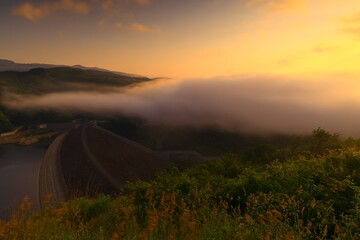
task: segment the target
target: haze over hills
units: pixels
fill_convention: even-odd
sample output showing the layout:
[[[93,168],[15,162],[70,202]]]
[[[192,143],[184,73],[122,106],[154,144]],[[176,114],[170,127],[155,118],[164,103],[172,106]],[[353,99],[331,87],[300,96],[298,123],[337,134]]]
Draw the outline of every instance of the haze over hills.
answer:
[[[151,81],[151,78],[124,76],[107,71],[93,70],[87,70],[70,67],[59,67],[36,68],[25,71],[6,71],[0,72],[0,90],[6,100],[0,103],[0,132],[11,130],[11,122],[14,127],[22,125],[46,122],[71,121],[77,116],[104,119],[108,118],[112,119],[112,112],[117,120],[122,115],[121,111],[115,109],[115,104],[120,107],[124,105],[132,106],[134,98],[118,98],[119,94],[127,93],[120,88]],[[213,155],[236,149],[232,147],[225,147],[230,142],[245,142],[241,139],[235,139],[230,133],[215,129],[207,129],[198,130],[191,128],[181,128],[166,126],[149,125],[146,120],[134,119],[123,117],[118,121],[111,121],[106,127],[111,130],[122,129],[119,133],[153,148],[170,150],[177,149],[190,149]],[[75,106],[80,103],[85,105],[75,110],[66,106],[63,102],[67,97],[62,97],[58,103],[63,106],[55,111],[50,111],[45,107],[36,108],[28,107],[21,109],[13,108],[11,102],[25,101],[30,102],[39,97],[45,97],[52,96],[56,98],[57,94],[76,95],[76,99],[71,104]],[[105,104],[104,109],[111,107],[107,112],[90,110],[99,103],[97,96],[108,96],[111,102]],[[149,102],[159,95],[158,90],[152,94],[150,90],[149,96],[144,99]],[[208,140],[213,137],[215,145],[208,144]],[[89,94],[89,98],[85,100],[82,98],[83,94]],[[139,89],[148,91],[147,87],[140,87]],[[217,144],[218,137],[223,140]],[[53,101],[46,100],[47,104]],[[9,90],[14,95],[8,94]],[[171,106],[171,101],[167,101]],[[194,116],[190,112],[189,116]]]
[[[359,85],[356,76],[343,79],[341,92],[336,84],[337,79],[291,77],[271,75],[245,75],[222,77],[217,77],[209,79],[182,79],[164,80],[124,76],[106,71],[86,70],[68,67],[57,67],[55,68],[37,68],[24,72],[10,71],[0,72],[0,87],[3,87],[0,109],[15,126],[26,124],[26,116],[18,117],[20,113],[25,113],[29,116],[41,112],[51,112],[63,115],[64,112],[95,116],[99,119],[117,116],[134,116],[142,118],[152,123],[169,125],[201,127],[206,126],[217,126],[226,130],[244,133],[267,134],[305,134],[318,127],[347,136],[358,136],[357,123],[360,118],[357,112],[359,96],[354,86]],[[40,116],[36,120],[32,117],[32,122],[45,122],[56,118]],[[346,95],[340,94],[346,91]]]
[[[94,70],[106,72],[109,72],[124,76],[133,77],[143,77],[141,76],[136,74],[132,74],[114,71],[112,71],[100,68],[94,67],[87,67],[80,65],[69,66],[65,65],[44,64],[42,63],[17,63],[13,61],[4,59],[0,59],[0,72],[3,71],[19,71],[23,72],[28,71],[35,68],[51,68],[64,67],[68,67],[85,70]]]
[[[40,111],[29,111],[32,113],[23,115],[20,111],[13,111],[12,107],[5,106],[4,101],[5,98],[11,101],[20,96],[27,100],[31,97],[55,93],[74,92],[79,92],[106,93],[116,91],[123,87],[129,86],[153,80],[149,78],[133,74],[128,74],[110,71],[98,68],[87,68],[80,65],[69,67],[69,66],[45,64],[20,64],[7,60],[0,60],[0,132],[9,131],[12,127],[11,122],[13,126],[45,121],[54,118],[52,113],[46,117],[37,115]]]
[[[121,87],[142,82],[152,80],[145,77],[138,77],[127,75],[122,75],[110,72],[111,71],[87,70],[70,67],[54,67],[52,68],[34,68],[30,70],[22,72],[20,71],[6,71],[0,72],[0,86],[14,92],[21,93],[37,94],[68,91],[101,91],[108,90],[115,87]]]

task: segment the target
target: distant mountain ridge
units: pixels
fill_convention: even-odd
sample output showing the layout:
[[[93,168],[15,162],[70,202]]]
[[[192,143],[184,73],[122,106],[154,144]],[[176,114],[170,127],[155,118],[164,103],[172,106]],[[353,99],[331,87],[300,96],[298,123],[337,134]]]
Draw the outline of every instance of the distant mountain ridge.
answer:
[[[133,77],[143,77],[143,76],[135,74],[124,73],[122,72],[112,71],[100,68],[94,67],[87,67],[80,65],[69,66],[65,65],[44,64],[40,63],[17,63],[13,61],[4,59],[0,59],[0,72],[7,71],[15,71],[24,72],[37,68],[43,68],[47,69],[48,68],[67,67],[79,69],[84,70],[94,70],[98,71],[109,72],[120,75],[124,76]]]
[[[52,68],[36,68],[26,71],[0,71],[0,89],[17,93],[34,94],[42,94],[58,92],[73,91],[94,91],[99,92],[106,91],[110,91],[116,88],[123,87],[153,80],[145,77],[137,77],[129,75],[120,75],[109,71],[89,70],[83,70],[78,68],[66,67],[54,67]]]
[[[85,67],[81,65],[70,66],[33,63],[17,63],[10,60],[0,59],[0,97],[2,90],[18,93],[33,94],[42,94],[69,91],[108,91],[115,87],[122,87],[152,80],[152,79],[138,75],[119,72],[115,72],[95,67]]]
[[[30,124],[36,122],[40,122],[53,121],[56,114],[39,111],[35,111],[30,115],[24,114],[9,107],[4,104],[4,100],[7,96],[7,101],[12,101],[16,95],[26,97],[33,95],[39,95],[64,92],[116,92],[123,87],[128,87],[154,80],[154,79],[132,74],[128,74],[110,71],[97,68],[89,68],[78,65],[73,67],[45,64],[21,64],[8,60],[0,60],[0,132],[9,131],[14,126]]]

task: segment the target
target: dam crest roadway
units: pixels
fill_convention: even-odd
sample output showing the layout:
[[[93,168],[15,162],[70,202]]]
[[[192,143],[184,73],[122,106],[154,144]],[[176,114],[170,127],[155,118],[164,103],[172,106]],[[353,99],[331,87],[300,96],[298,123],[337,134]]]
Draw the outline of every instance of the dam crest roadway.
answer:
[[[149,181],[153,179],[158,172],[171,166],[170,160],[172,156],[189,157],[194,159],[198,162],[202,161],[203,157],[196,152],[190,151],[155,151],[123,137],[97,126],[96,121],[92,121],[88,123],[78,124],[73,128],[68,131],[57,136],[48,148],[45,154],[41,164],[39,176],[39,193],[40,205],[50,204],[53,205],[59,202],[64,202],[74,197],[85,196],[94,197],[100,193],[112,195],[120,194],[123,187],[127,182],[131,182],[139,180]]]

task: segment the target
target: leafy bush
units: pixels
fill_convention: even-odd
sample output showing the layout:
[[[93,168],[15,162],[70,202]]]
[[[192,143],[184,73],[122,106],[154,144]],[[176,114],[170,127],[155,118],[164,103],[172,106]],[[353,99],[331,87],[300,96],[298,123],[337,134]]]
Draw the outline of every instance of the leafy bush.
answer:
[[[12,129],[12,125],[9,120],[5,114],[2,114],[4,113],[0,111],[0,133],[8,131]]]
[[[245,162],[231,154],[224,155],[220,160],[210,160],[203,164],[199,164],[183,171],[176,168],[172,168],[158,174],[157,178],[151,182],[140,181],[126,184],[122,195],[115,198],[103,196],[93,199],[82,198],[69,201],[57,207],[46,207],[41,213],[29,211],[30,205],[26,199],[9,222],[0,222],[0,239],[217,239],[229,240],[238,239],[360,239],[360,152],[357,140],[349,139],[342,141],[335,135],[328,134],[319,129],[314,132],[313,139],[295,150],[283,151],[278,150],[270,152],[283,153],[283,159],[270,161],[266,164],[255,164],[250,161]],[[262,162],[261,157],[269,155],[255,155]]]

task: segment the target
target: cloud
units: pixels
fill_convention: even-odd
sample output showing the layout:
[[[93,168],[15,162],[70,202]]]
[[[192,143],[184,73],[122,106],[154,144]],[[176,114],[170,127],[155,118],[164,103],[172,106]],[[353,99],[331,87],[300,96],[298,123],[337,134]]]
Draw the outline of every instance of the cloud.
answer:
[[[320,45],[316,45],[312,50],[312,52],[317,53],[323,53],[334,52],[339,50],[341,49],[337,46],[330,45],[318,44]]]
[[[61,38],[62,37],[64,37],[67,31],[63,29],[62,29],[58,31],[57,32],[57,36]]]
[[[137,4],[141,5],[145,5],[150,4],[151,0],[134,0]]]
[[[341,29],[342,31],[346,33],[355,35],[360,36],[360,12],[356,12],[348,15],[342,16],[340,19],[343,26]]]
[[[195,79],[179,81],[163,81],[153,82],[140,86],[109,93],[77,92],[56,93],[40,96],[25,96],[5,94],[3,103],[8,107],[26,111],[37,109],[69,110],[96,113],[102,116],[121,114],[133,115],[142,117],[153,123],[162,123],[176,125],[190,125],[194,126],[217,125],[225,129],[242,132],[263,133],[288,133],[292,134],[309,133],[313,128],[322,127],[329,131],[349,135],[358,133],[360,99],[356,91],[360,87],[357,78],[339,81],[335,80],[308,79],[304,80],[271,76],[237,76],[209,79]]]
[[[130,27],[131,30],[142,32],[150,32],[153,30],[148,27],[139,23],[134,22],[136,23],[131,23],[129,27]]]
[[[360,26],[356,27],[348,27],[342,28],[342,32],[343,31],[347,33],[354,34],[360,36]]]
[[[304,9],[306,6],[306,2],[303,0],[250,0],[245,4],[248,6],[260,6],[267,9],[276,10],[295,10]]]
[[[300,58],[298,55],[290,55],[286,57],[281,59],[277,62],[279,66],[286,66],[293,65],[299,62]]]
[[[135,22],[131,23],[128,25],[123,25],[125,24],[118,22],[120,23],[116,23],[115,26],[116,28],[122,30],[126,30],[140,32],[144,33],[155,32],[156,32],[160,30],[157,28],[151,28],[142,24]]]
[[[344,16],[340,19],[344,22],[351,23],[359,23],[360,21],[360,11],[358,12],[357,12],[354,14],[349,15],[345,16]]]
[[[105,10],[110,10],[113,6],[115,2],[114,0],[92,0],[95,2],[101,5],[101,7]]]
[[[304,1],[302,0],[282,0],[278,1],[273,1],[266,4],[267,7],[276,10],[296,10],[303,9],[306,5]]]
[[[11,10],[11,14],[21,16],[29,20],[34,21],[44,18],[48,16],[57,11],[67,11],[79,14],[85,14],[89,12],[90,8],[89,4],[83,1],[71,0],[58,0],[60,1],[45,2],[37,6],[31,3],[27,2],[20,5]]]
[[[122,5],[127,4],[134,3],[138,5],[143,6],[147,5],[151,3],[151,0],[92,0],[92,2],[93,2],[100,5],[104,10],[112,10],[112,8],[116,5]]]
[[[92,0],[92,2],[101,7],[101,8],[104,12],[104,17],[99,20],[97,25],[99,26],[103,26],[104,25],[112,19],[115,18],[119,18],[134,19],[135,15],[133,11],[128,5],[132,3],[138,5],[143,6],[151,3],[151,1],[149,0]]]

